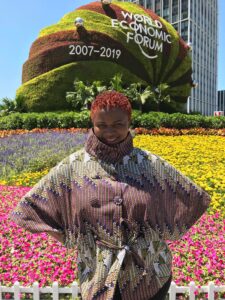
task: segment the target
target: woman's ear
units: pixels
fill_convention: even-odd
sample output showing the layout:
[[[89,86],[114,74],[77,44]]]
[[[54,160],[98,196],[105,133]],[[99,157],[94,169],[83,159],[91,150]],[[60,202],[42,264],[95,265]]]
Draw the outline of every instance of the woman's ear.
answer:
[[[131,128],[131,120],[129,120],[128,123],[129,131]]]

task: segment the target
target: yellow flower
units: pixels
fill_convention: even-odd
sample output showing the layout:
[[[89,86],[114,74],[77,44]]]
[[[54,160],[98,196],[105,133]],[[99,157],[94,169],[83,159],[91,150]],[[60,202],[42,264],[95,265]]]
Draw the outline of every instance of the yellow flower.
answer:
[[[210,206],[210,212],[214,212],[220,210],[220,211],[224,217],[225,215],[225,168],[224,160],[225,162],[225,142],[224,137],[216,136],[191,135],[175,136],[164,136],[136,135],[134,139],[134,146],[147,150],[160,156],[168,161],[172,165],[194,181],[198,185],[207,191],[212,198]]]

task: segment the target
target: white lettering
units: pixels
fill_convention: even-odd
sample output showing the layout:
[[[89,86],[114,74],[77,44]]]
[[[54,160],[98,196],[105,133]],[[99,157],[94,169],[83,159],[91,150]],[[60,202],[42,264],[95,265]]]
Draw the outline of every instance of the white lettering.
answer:
[[[140,34],[135,34],[135,39],[134,39],[137,45],[138,43],[139,45],[143,44],[143,36]]]
[[[156,20],[155,19],[155,23],[158,28],[162,28],[162,23],[160,21]]]
[[[135,34],[132,32],[128,32],[127,35],[127,42],[128,44],[130,40],[133,40],[133,36]]]
[[[155,50],[162,52],[163,50],[163,45],[161,42],[159,45],[158,41],[156,41]]]
[[[158,20],[154,20],[150,17],[138,14],[128,13],[130,12],[121,11],[124,20],[120,21],[116,19],[111,20],[112,27],[119,27],[125,30],[131,30],[127,34],[127,43],[133,40],[139,47],[143,55],[148,58],[153,59],[159,55],[150,56],[144,49],[149,49],[161,52],[163,51],[163,43],[159,41],[171,43],[171,35],[167,33],[162,30],[163,24]],[[108,57],[111,57],[115,51],[110,49],[105,49],[107,50],[105,55]]]
[[[134,16],[134,20],[138,22],[143,22],[143,16],[138,14],[135,14]]]
[[[144,30],[145,35],[147,35],[148,34],[147,27],[147,26],[142,25],[144,24],[139,24],[139,31],[141,34]]]
[[[161,31],[155,30],[155,37],[159,39],[162,39],[163,41],[163,32]]]
[[[128,25],[127,27],[127,22],[126,21],[122,21],[121,20],[120,25],[123,29],[129,29]]]
[[[166,42],[171,44],[171,37],[168,33],[168,35],[166,35]],[[165,32],[165,34],[166,34],[166,33]]]
[[[131,22],[129,25],[130,28],[134,31],[138,31],[139,27],[139,25],[135,22]]]
[[[145,16],[143,16],[144,18],[144,24],[146,24],[146,23],[151,26],[153,26],[152,21],[149,17]]]
[[[112,28],[113,27],[117,27],[119,24],[118,20],[116,19],[111,19]]]
[[[155,35],[155,31],[153,27],[149,27],[148,30],[148,35],[152,37],[156,36]]]
[[[121,12],[124,18],[125,19],[129,18],[131,21],[133,18],[133,13],[130,13],[122,11]]]
[[[144,36],[144,39],[143,46],[146,47],[148,46],[148,42],[149,38],[146,36]]]

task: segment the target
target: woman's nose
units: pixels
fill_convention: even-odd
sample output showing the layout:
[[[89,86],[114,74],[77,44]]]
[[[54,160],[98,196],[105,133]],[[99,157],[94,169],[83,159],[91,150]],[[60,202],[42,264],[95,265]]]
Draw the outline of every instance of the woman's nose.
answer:
[[[113,132],[114,130],[113,126],[108,126],[105,128],[105,132]]]

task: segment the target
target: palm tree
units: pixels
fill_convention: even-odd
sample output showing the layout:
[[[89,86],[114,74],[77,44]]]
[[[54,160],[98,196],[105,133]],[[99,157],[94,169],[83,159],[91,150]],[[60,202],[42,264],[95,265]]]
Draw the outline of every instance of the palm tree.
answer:
[[[94,93],[94,97],[96,97],[99,93],[103,93],[102,92],[107,90],[107,86],[102,83],[104,82],[100,81],[94,81],[92,84],[92,88]]]
[[[122,74],[118,73],[111,79],[110,83],[110,87],[108,88],[119,92],[123,92],[124,90],[122,86]]]
[[[143,87],[141,83],[132,83],[124,92],[128,98],[129,98],[132,103],[137,103],[139,107],[139,109],[142,113],[143,106],[146,102],[147,100],[152,98],[153,97],[153,93],[150,86],[148,86],[144,88]]]
[[[15,104],[14,100],[11,99],[7,97],[5,97],[1,99],[1,102],[4,104],[0,104],[0,110],[6,110],[11,111],[15,109]]]
[[[75,91],[73,92],[67,92],[66,95],[66,101],[70,103],[72,107],[73,108],[79,110],[79,109],[82,110],[88,109],[88,105],[92,100],[94,97],[94,93],[92,87],[87,83],[86,85],[84,82],[77,79],[75,79],[74,83],[74,87]]]
[[[15,101],[7,97],[5,97],[1,99],[2,104],[0,104],[0,109],[1,115],[7,115],[7,114],[16,110],[16,105]]]
[[[169,89],[169,85],[166,83],[160,83],[156,88],[152,87],[152,94],[151,101],[156,103],[157,105],[157,111],[160,111],[160,103],[170,103],[171,101],[171,97],[170,97],[168,89]]]

